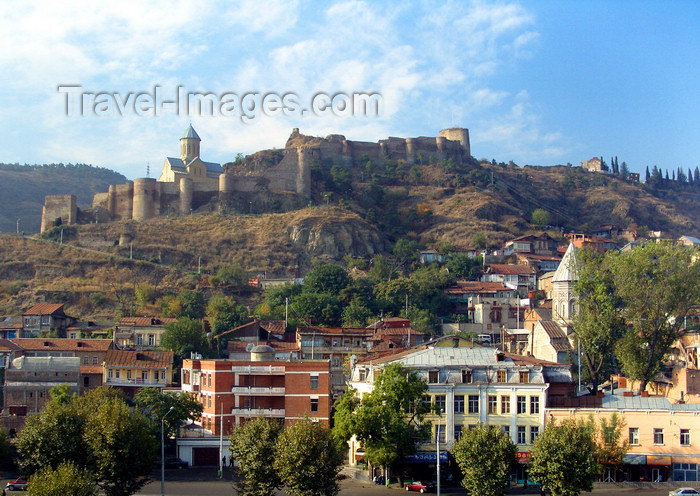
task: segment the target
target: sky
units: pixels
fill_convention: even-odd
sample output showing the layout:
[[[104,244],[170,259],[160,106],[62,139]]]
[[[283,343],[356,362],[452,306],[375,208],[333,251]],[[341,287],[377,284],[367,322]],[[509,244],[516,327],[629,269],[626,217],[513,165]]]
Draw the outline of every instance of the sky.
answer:
[[[525,165],[577,164],[594,156],[616,157],[642,175],[646,166],[686,170],[700,165],[700,3],[694,0],[656,1],[504,1],[416,2],[348,1],[306,2],[301,0],[220,2],[208,1],[0,2],[0,68],[0,163],[87,163],[116,170],[129,178],[158,176],[166,156],[179,156],[179,139],[190,122],[202,138],[201,153],[203,160],[224,163],[261,149],[282,148],[293,128],[310,135],[344,134],[350,140],[376,141],[390,137],[436,136],[443,128],[464,127],[470,130],[472,156]],[[351,105],[355,94],[373,95],[379,112],[365,113]],[[191,107],[183,103],[186,95],[206,94],[212,105],[197,109],[195,96],[189,96]]]

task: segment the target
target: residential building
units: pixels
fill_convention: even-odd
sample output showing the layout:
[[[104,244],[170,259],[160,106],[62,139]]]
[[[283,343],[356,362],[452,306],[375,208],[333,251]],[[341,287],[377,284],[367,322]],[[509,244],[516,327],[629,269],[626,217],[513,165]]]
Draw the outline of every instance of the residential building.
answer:
[[[104,361],[103,384],[121,389],[128,397],[133,397],[141,387],[155,387],[161,389],[172,385],[173,369],[173,353],[162,351],[137,351],[110,349],[107,353]]]
[[[20,347],[10,340],[6,339],[0,339],[0,368],[7,368],[11,365],[11,361],[15,358],[23,355],[23,351],[21,347]]]
[[[700,246],[700,240],[696,237],[687,235],[683,235],[678,238],[677,243],[686,246]]]
[[[562,258],[557,255],[545,255],[526,253],[517,253],[516,256],[517,260],[517,264],[527,265],[531,267],[539,274],[556,270]]]
[[[577,248],[582,248],[585,246],[593,249],[601,253],[602,253],[611,249],[619,249],[619,246],[614,242],[612,240],[600,237],[577,233],[569,233],[564,236]]]
[[[421,250],[419,253],[419,262],[422,264],[440,263],[444,263],[446,260],[445,256],[439,253],[433,249],[428,249],[426,250]]]
[[[502,249],[502,254],[507,257],[517,253],[537,255],[556,256],[559,243],[545,232],[535,235],[525,235],[505,242]]]
[[[81,369],[79,357],[27,356],[21,356],[12,360],[10,367],[5,370],[2,421],[4,428],[12,435],[23,427],[26,417],[40,413],[44,406],[50,399],[50,389],[60,385],[67,385],[69,394],[81,394],[82,390],[80,385]]]
[[[601,159],[597,157],[594,157],[589,160],[585,160],[580,162],[580,166],[585,170],[592,172],[604,172]]]
[[[177,321],[177,318],[137,317],[122,317],[118,322],[115,328],[114,339],[118,348],[132,350],[155,350],[160,344],[161,335],[165,332],[166,325]]]
[[[330,364],[332,392],[334,398],[340,395],[345,389],[346,382],[350,371],[350,357],[354,355],[359,357],[365,356],[373,345],[372,339],[378,333],[372,328],[339,328],[305,327],[297,327],[297,342],[302,360],[328,360]],[[403,335],[407,334],[407,328],[401,328]]]
[[[482,276],[481,280],[485,282],[498,282],[508,287],[517,291],[520,296],[526,297],[529,291],[536,289],[536,271],[531,266],[523,264],[516,265],[506,264],[491,264]]]
[[[479,347],[454,347],[448,346],[426,346],[386,356],[360,359],[353,369],[350,385],[361,395],[372,392],[376,378],[384,367],[396,363],[407,369],[415,371],[428,386],[426,397],[442,411],[441,415],[430,415],[425,418],[433,423],[432,439],[422,445],[414,461],[435,462],[437,426],[440,426],[440,446],[447,452],[463,432],[479,424],[499,426],[510,435],[522,459],[526,459],[537,435],[542,432],[545,422],[545,407],[551,397],[559,398],[572,396],[573,382],[569,366],[547,362],[530,357],[502,353],[493,348]],[[359,444],[355,440],[350,441],[349,464],[356,464],[356,455],[362,452]],[[421,470],[418,462],[414,470]]]
[[[329,360],[299,360],[283,361],[274,359],[274,352],[269,346],[257,345],[251,351],[252,359],[247,361],[226,359],[204,360],[184,360],[181,372],[181,391],[195,394],[203,405],[202,419],[191,427],[183,430],[178,438],[178,452],[180,457],[194,466],[218,465],[220,435],[224,438],[224,454],[228,457],[228,437],[232,429],[254,418],[261,416],[278,419],[286,425],[303,418],[308,418],[329,425],[331,408],[331,372]]]
[[[700,404],[673,404],[667,398],[651,396],[637,396],[623,389],[617,389],[614,394],[605,394],[602,398],[580,397],[590,404],[578,406],[574,400],[559,405],[551,404],[546,408],[546,420],[558,422],[567,418],[586,420],[592,418],[609,420],[615,412],[624,422],[624,436],[629,440],[630,446],[621,466],[618,470],[608,470],[604,475],[604,481],[671,481],[680,482],[700,480]]]
[[[0,339],[12,339],[16,338],[21,337],[23,326],[23,317],[5,316],[0,316]]]
[[[65,330],[77,320],[65,314],[63,304],[38,303],[26,310],[23,314],[23,324],[22,337],[36,337],[43,334],[48,335],[65,336]]]

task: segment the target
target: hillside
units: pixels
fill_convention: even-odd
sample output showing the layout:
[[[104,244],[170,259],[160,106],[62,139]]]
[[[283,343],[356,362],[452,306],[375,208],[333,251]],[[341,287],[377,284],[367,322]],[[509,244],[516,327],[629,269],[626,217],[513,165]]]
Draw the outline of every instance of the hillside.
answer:
[[[540,209],[548,213],[548,233],[563,240],[562,232],[592,232],[605,223],[638,230],[642,234],[648,230],[660,230],[666,238],[700,234],[700,185],[665,181],[645,185],[572,167],[537,167],[483,162],[418,164],[386,163],[343,166],[317,163],[312,172],[312,198],[309,207],[287,212],[252,215],[200,212],[188,216],[154,218],[143,222],[125,221],[56,228],[42,235],[24,239],[13,235],[0,235],[0,313],[14,313],[40,299],[68,302],[68,311],[84,318],[109,318],[133,298],[135,286],[145,282],[161,295],[194,287],[213,292],[209,276],[225,264],[238,263],[251,275],[264,272],[269,277],[302,277],[316,260],[340,262],[347,255],[364,258],[387,252],[398,239],[413,239],[423,246],[452,245],[458,249],[475,248],[477,239],[494,249],[512,237],[542,230],[543,226],[530,224],[533,211]],[[87,190],[70,186],[78,170],[33,168],[6,174],[24,198],[38,187],[19,186],[20,178],[30,184],[38,176],[40,187],[60,187],[84,197]],[[82,171],[93,175],[92,186],[109,182],[106,178],[121,175],[90,167]],[[13,215],[2,209],[10,228],[14,227]],[[255,291],[241,297],[255,300]],[[58,245],[62,228],[64,245]],[[3,180],[2,190],[10,189]],[[5,193],[0,198],[9,203]],[[40,208],[34,214],[38,220]]]
[[[127,180],[124,176],[111,170],[83,164],[56,164],[34,165],[0,164],[0,232],[16,232],[18,218],[20,231],[38,232],[40,228],[42,207],[45,195],[64,194],[76,194],[79,207],[91,206],[93,195],[98,192],[106,192],[110,184],[119,184]]]

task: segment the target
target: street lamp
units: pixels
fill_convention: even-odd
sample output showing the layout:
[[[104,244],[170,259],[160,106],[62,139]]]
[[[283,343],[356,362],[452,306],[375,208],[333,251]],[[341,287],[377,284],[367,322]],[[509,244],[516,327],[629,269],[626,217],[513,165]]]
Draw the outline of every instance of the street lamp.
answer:
[[[161,420],[161,496],[164,496],[164,477],[165,473],[164,468],[164,421],[168,414],[169,414],[175,409],[172,405],[167,412],[163,416]]]

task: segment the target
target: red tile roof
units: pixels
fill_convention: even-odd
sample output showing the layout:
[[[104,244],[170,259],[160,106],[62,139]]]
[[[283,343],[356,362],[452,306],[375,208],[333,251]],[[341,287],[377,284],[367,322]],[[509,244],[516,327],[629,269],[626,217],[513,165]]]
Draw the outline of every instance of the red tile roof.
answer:
[[[487,273],[496,274],[512,275],[527,274],[534,274],[535,270],[531,267],[529,265],[523,264],[514,265],[510,264],[492,264],[487,268]]]
[[[56,338],[16,338],[10,340],[26,351],[42,351],[46,350],[57,351],[106,351],[114,347],[113,341],[106,339],[78,339]]]
[[[173,362],[173,352],[145,351],[132,351],[112,349],[108,351],[105,360],[105,366],[118,367],[161,368],[166,368],[172,366]]]
[[[6,316],[8,317],[0,317],[0,329],[7,330],[15,330],[23,328],[22,318],[20,317]]]
[[[64,304],[39,303],[34,305],[24,312],[24,315],[50,315],[57,312],[62,311]]]
[[[285,321],[281,320],[273,320],[269,321],[260,321],[260,327],[269,332],[276,335],[283,335],[285,332]]]
[[[366,328],[343,328],[327,327],[329,328],[310,326],[301,326],[297,328],[297,333],[302,334],[331,334],[340,335],[349,334],[355,335],[360,334],[370,336],[374,334],[374,330]]]
[[[489,293],[500,291],[514,291],[499,282],[466,281],[460,280],[444,290],[444,293],[449,294]]]
[[[7,339],[0,339],[0,352],[20,351],[22,348],[18,346],[18,345]]]
[[[80,373],[84,375],[89,374],[103,374],[103,367],[100,365],[81,365],[80,368]]]
[[[268,340],[259,343],[255,342],[237,341],[229,341],[227,345],[228,352],[245,352],[248,345],[253,344],[253,345],[264,344],[273,348],[275,352],[293,352],[301,350],[299,346],[296,342],[291,342],[272,340]]]

